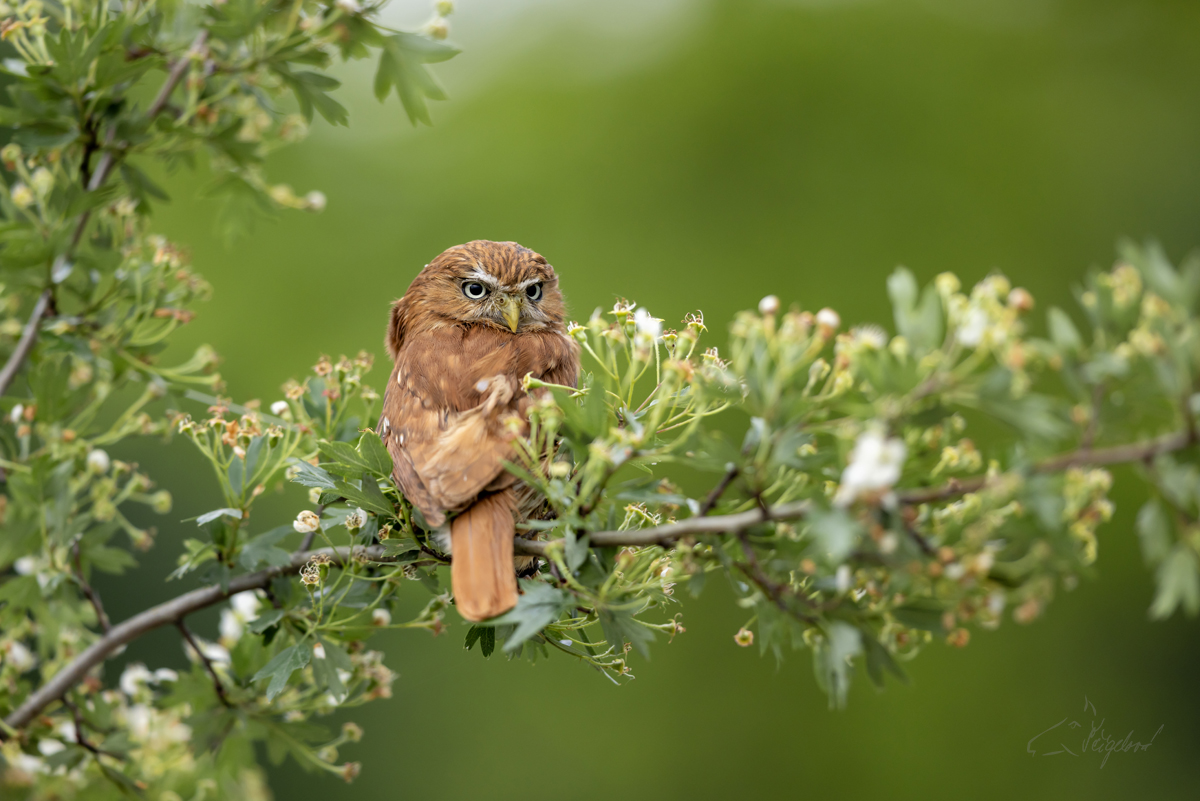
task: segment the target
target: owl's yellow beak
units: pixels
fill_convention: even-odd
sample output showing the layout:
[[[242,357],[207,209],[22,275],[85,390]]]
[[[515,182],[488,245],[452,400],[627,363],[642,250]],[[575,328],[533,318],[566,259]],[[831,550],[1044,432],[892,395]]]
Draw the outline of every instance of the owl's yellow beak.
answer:
[[[517,332],[520,323],[521,301],[517,296],[505,294],[503,297],[501,308],[501,312],[504,319],[510,329],[513,333]]]

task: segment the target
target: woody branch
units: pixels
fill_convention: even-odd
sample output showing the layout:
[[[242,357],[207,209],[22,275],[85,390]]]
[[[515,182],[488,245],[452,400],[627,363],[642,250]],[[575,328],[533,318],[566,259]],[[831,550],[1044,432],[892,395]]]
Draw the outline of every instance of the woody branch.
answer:
[[[182,595],[144,611],[116,625],[37,690],[3,722],[11,731],[25,726],[47,706],[57,700],[120,647],[159,627],[176,624],[189,614],[225,601],[235,593],[263,588],[280,575],[295,571],[317,554],[325,554],[340,565],[359,555],[377,563],[391,561],[379,546],[298,551],[287,564],[230,579],[227,585],[207,586]],[[744,512],[717,516],[699,516],[660,526],[633,530],[589,532],[588,536],[591,546],[669,546],[687,536],[702,534],[738,534],[765,522],[802,519],[812,507],[806,500],[772,506],[760,506]],[[1197,432],[1188,430],[1145,441],[1105,448],[1077,450],[1048,459],[1031,467],[1034,473],[1048,473],[1086,465],[1100,465],[1147,461],[1160,454],[1181,450],[1200,442]],[[897,491],[899,503],[916,504],[946,499],[982,489],[987,485],[987,477],[951,481],[939,486]],[[546,556],[551,549],[563,546],[563,540],[533,541],[517,537],[514,550],[529,555]]]

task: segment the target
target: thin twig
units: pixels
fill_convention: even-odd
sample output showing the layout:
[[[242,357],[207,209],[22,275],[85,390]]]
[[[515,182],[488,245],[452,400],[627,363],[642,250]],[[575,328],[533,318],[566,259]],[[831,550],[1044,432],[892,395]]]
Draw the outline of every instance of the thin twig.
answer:
[[[61,700],[62,704],[72,712],[75,729],[75,742],[79,745],[97,756],[107,756],[121,762],[126,760],[120,755],[100,748],[90,741],[84,733],[84,723],[81,709],[65,695]]]
[[[176,626],[187,643],[197,655],[211,677],[215,691],[219,699],[224,706],[232,709],[233,705],[228,698],[223,684],[212,662],[200,647],[182,618],[175,621]]]
[[[84,577],[81,560],[79,539],[77,537],[72,549],[76,580],[81,590],[94,609],[98,623],[103,633],[107,634],[111,628],[110,621],[104,609],[99,595]]]
[[[745,532],[739,532],[738,539],[746,559],[746,563],[736,563],[740,570],[758,586],[776,605],[784,613],[792,616],[805,623],[816,623],[817,619],[809,615],[799,612],[786,603],[783,597],[784,592],[812,607],[812,602],[787,587],[770,579],[762,568]]]
[[[703,517],[708,515],[710,511],[714,508],[726,490],[739,474],[739,468],[735,465],[731,465],[720,481],[708,495],[697,513],[697,517]]]
[[[51,299],[51,289],[46,289],[40,294],[29,319],[23,329],[22,334],[14,350],[0,372],[0,395],[5,394],[15,377],[22,364],[33,347],[42,318],[45,314]]]

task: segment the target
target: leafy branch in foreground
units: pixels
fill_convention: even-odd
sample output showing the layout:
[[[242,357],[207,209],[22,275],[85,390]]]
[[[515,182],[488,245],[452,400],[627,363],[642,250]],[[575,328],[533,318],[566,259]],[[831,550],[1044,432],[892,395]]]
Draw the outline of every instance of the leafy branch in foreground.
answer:
[[[334,61],[379,54],[380,86],[395,88],[411,120],[430,122],[427,100],[445,97],[426,65],[446,60],[459,51],[445,42],[450,3],[437,3],[437,17],[421,32],[393,31],[376,21],[382,3],[304,0],[230,0],[211,4],[30,1],[0,6],[0,384],[0,708],[8,722],[0,728],[0,783],[4,797],[106,798],[148,791],[155,797],[258,797],[265,782],[248,742],[270,738],[272,759],[289,748],[304,764],[350,774],[326,756],[356,735],[325,736],[314,726],[255,713],[258,693],[229,679],[230,672],[261,668],[262,641],[247,663],[235,643],[265,603],[278,612],[289,595],[235,595],[216,643],[193,632],[184,616],[228,597],[244,570],[272,571],[291,558],[269,538],[247,543],[239,526],[261,488],[281,481],[286,462],[312,443],[311,433],[277,418],[264,419],[260,436],[219,467],[225,507],[201,519],[206,547],[185,557],[180,576],[196,564],[225,583],[153,623],[176,626],[184,651],[196,666],[190,674],[132,666],[115,687],[104,688],[99,667],[147,618],[110,622],[94,574],[127,571],[156,538],[132,506],[168,513],[172,497],[137,466],[108,455],[132,437],[169,437],[182,415],[171,409],[221,407],[216,353],[205,346],[179,364],[163,356],[171,335],[190,320],[210,288],[189,266],[185,251],[149,231],[154,206],[168,198],[152,175],[200,163],[214,175],[206,191],[221,200],[220,227],[225,235],[242,232],[255,217],[281,209],[322,210],[326,198],[269,182],[263,164],[271,151],[302,139],[315,113],[333,124],[346,124],[348,114],[331,93],[339,83],[325,71]],[[329,663],[356,673],[344,686],[386,696],[392,678],[375,652],[344,653],[331,643]],[[367,626],[379,625],[380,616],[366,609]],[[320,738],[323,758],[308,744]],[[213,715],[209,701],[229,714]]]

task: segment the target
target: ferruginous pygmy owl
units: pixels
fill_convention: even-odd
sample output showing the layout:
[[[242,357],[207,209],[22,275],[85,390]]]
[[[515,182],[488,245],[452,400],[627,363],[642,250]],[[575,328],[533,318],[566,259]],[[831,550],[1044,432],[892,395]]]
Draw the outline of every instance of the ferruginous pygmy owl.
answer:
[[[452,587],[460,615],[473,622],[498,615],[514,607],[518,596],[513,541],[516,523],[536,514],[544,502],[537,492],[506,471],[502,463],[513,458],[512,439],[527,430],[526,411],[532,400],[521,387],[527,373],[546,382],[575,386],[579,369],[579,346],[565,334],[564,305],[555,272],[542,256],[515,243],[478,240],[446,250],[418,274],[403,297],[393,304],[386,343],[395,365],[387,387],[377,430],[393,458],[393,480],[432,528],[444,527],[448,516]]]

